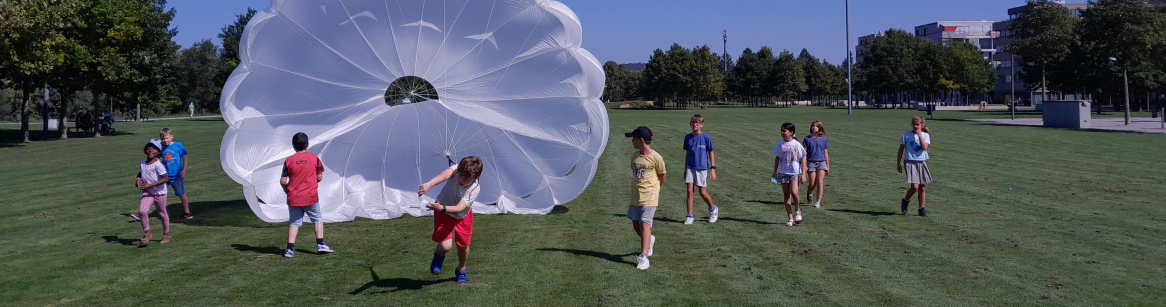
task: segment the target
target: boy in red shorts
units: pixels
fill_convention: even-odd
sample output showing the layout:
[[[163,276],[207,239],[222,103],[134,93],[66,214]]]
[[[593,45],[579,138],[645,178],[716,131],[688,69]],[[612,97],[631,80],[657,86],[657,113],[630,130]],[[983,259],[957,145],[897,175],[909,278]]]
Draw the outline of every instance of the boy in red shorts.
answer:
[[[429,189],[441,183],[446,182],[434,203],[427,204],[427,208],[434,211],[434,229],[432,240],[438,243],[431,264],[430,271],[435,275],[439,274],[447,252],[451,250],[454,242],[454,233],[457,234],[456,242],[458,249],[459,264],[455,272],[459,284],[467,283],[466,265],[471,241],[473,224],[473,215],[470,207],[480,191],[478,180],[482,172],[483,165],[479,158],[471,156],[462,159],[458,164],[450,167],[426,183],[420,186],[419,196],[427,193]]]

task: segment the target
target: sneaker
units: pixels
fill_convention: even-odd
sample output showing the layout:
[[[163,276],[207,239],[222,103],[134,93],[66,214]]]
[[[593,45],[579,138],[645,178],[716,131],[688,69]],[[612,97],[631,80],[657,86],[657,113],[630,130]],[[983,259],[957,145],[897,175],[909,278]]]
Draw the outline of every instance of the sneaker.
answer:
[[[434,252],[434,256],[432,261],[431,264],[430,270],[433,275],[437,275],[440,273],[443,262],[445,257],[440,255]]]
[[[710,212],[709,223],[714,223],[718,220],[719,216],[719,207],[714,206],[714,207]]]
[[[684,222],[685,225],[689,225],[693,224],[694,220],[694,217],[691,215],[687,215],[687,216]]]
[[[815,208],[819,208],[819,209],[821,208],[821,204],[819,200],[818,202],[815,202],[814,205]]]
[[[920,217],[927,217],[927,215],[925,209],[926,208],[919,208],[918,213]]]
[[[290,249],[285,249],[285,251],[283,255],[283,257],[287,258],[291,258],[294,257],[295,253],[294,250],[289,248]]]
[[[903,215],[907,215],[908,213],[908,205],[910,201],[905,199],[902,199],[901,202],[901,212]]]
[[[647,255],[639,255],[638,258],[638,262],[636,268],[641,270],[645,270],[649,268],[650,266],[649,260]]]
[[[164,234],[162,239],[160,243],[162,244],[166,244],[170,242],[171,238],[172,237],[168,234]]]
[[[317,244],[317,250],[319,254],[332,253],[335,251],[329,247],[325,244]]]
[[[652,256],[654,251],[654,244],[656,240],[655,236],[653,235],[652,234],[650,241],[649,249],[647,255],[648,256]]]
[[[465,284],[468,282],[467,277],[467,273],[465,270],[459,271],[455,270],[455,274],[457,278],[457,282],[460,284]]]
[[[194,217],[191,213],[186,213],[180,217],[179,218],[180,220],[191,219]]]
[[[795,224],[801,224],[802,222],[802,217],[801,212],[797,212],[794,220]]]
[[[811,193],[810,195],[807,195],[807,202],[814,202],[814,197]]]
[[[141,218],[140,215],[137,213],[133,213],[129,215],[136,220],[139,220],[140,222]]]
[[[785,225],[785,226],[790,227],[794,226],[794,220],[789,220]]]

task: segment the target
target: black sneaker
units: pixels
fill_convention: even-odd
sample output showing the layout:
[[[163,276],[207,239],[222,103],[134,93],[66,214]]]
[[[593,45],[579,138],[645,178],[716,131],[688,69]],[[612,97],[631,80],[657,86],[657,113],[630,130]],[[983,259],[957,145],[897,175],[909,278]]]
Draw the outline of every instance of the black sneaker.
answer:
[[[903,215],[907,215],[908,213],[908,206],[910,201],[905,199],[904,199],[902,200],[901,201],[901,212]]]
[[[919,208],[918,213],[920,217],[927,217],[927,215],[925,209],[926,208]]]

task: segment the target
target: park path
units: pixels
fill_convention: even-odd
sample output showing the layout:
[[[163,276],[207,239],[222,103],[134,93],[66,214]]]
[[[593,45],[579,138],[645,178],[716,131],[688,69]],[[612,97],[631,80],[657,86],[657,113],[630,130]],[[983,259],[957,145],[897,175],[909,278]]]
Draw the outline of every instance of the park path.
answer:
[[[1160,118],[1139,117],[1132,117],[1130,126],[1124,126],[1124,118],[1092,118],[1092,128],[1082,130],[1101,130],[1145,133],[1166,134],[1166,129],[1162,129],[1162,123]],[[970,121],[995,123],[1000,124],[1026,126],[1043,126],[1043,119],[1039,118],[1019,118],[1014,120],[1010,119],[971,119]]]

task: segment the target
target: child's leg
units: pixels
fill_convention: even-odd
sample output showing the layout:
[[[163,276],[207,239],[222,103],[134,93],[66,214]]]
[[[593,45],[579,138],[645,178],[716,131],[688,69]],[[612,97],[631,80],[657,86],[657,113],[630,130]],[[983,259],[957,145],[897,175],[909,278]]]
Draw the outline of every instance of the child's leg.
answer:
[[[790,188],[792,183],[781,183],[782,187],[784,196],[784,203],[787,214],[789,219],[793,221],[793,213],[791,203],[791,192]]]
[[[161,195],[153,197],[154,201],[153,202],[157,208],[161,217],[163,224],[164,234],[170,234],[170,217],[166,208],[167,200],[167,195]]]
[[[643,237],[643,231],[642,222],[638,221],[633,221],[633,226],[635,233],[636,231],[637,236]]]
[[[918,191],[918,195],[919,207],[924,209],[926,197],[926,192],[925,185],[919,185]]]
[[[151,206],[154,202],[154,198],[150,196],[143,194],[140,200],[139,210],[138,213],[141,218],[140,221],[144,232],[148,234],[150,232],[150,228],[148,220],[148,214]]]
[[[694,183],[687,183],[687,194],[686,199],[687,213],[688,217],[693,215],[694,188]]]
[[[452,249],[453,245],[453,238],[451,238],[444,241],[437,243],[436,249],[435,250],[439,255],[444,256]]]
[[[184,194],[180,196],[181,201],[184,209],[184,213],[188,214],[191,213],[188,197]]]
[[[324,237],[324,223],[322,222],[318,222],[314,224],[314,229],[316,237],[316,239],[323,239]]]
[[[795,179],[790,181],[790,190],[792,201],[793,207],[794,205],[795,212],[801,212],[800,207],[799,184],[797,179]]]
[[[640,223],[642,231],[641,232],[641,254],[647,255],[651,247],[651,225],[646,223]]]
[[[469,246],[458,246],[458,250],[459,264],[457,268],[458,271],[465,271],[468,258],[469,250]]]
[[[911,187],[907,190],[906,195],[903,199],[909,201],[910,199],[920,187],[920,185],[918,184],[911,184]]]
[[[822,198],[824,187],[824,179],[826,176],[826,170],[819,170],[815,172],[817,174],[816,181],[812,181],[816,189],[817,193],[815,198],[819,203]]]
[[[813,192],[817,186],[817,172],[815,171],[807,172],[808,178],[807,195],[812,195]]]
[[[699,188],[700,194],[701,196],[706,203],[710,211],[711,210],[715,207],[714,206],[713,201],[707,192],[707,188],[705,187],[701,187]],[[689,214],[691,214],[691,206],[690,204],[689,210]]]
[[[288,238],[287,243],[291,244],[295,244],[296,237],[298,234],[299,227],[297,226],[291,226],[290,225],[288,234],[289,234]]]

